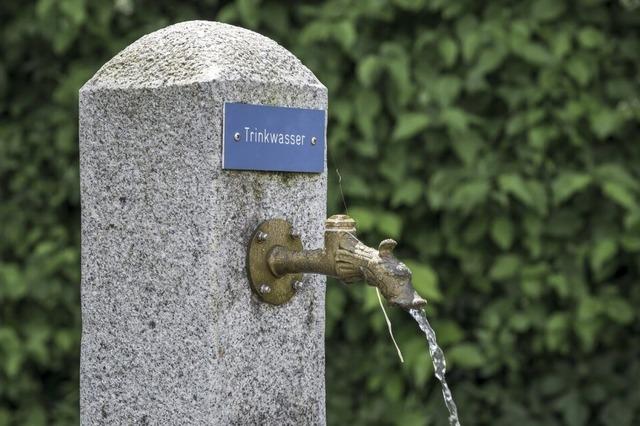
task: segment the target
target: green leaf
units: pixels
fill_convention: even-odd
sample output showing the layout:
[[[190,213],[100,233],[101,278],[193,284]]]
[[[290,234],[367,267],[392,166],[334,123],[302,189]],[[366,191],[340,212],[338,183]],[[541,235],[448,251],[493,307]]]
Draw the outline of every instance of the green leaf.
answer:
[[[535,42],[527,42],[514,47],[515,50],[514,53],[529,62],[535,65],[547,65],[554,59],[547,47],[539,43]]]
[[[385,380],[383,389],[386,399],[393,401],[399,401],[402,395],[404,387],[404,383],[399,375],[393,377],[389,377]]]
[[[438,278],[436,272],[427,264],[412,260],[407,260],[405,263],[412,272],[412,283],[417,292],[428,301],[433,301],[437,302],[441,301],[443,297],[438,284]]]
[[[259,0],[237,0],[236,4],[237,4],[239,14],[245,24],[250,28],[255,28],[259,25],[261,16],[259,12],[259,8],[258,4]]]
[[[635,410],[633,404],[628,404],[622,396],[621,398],[609,398],[603,408],[599,417],[600,420],[604,426],[634,426],[634,414]]]
[[[365,207],[353,207],[349,209],[349,214],[356,222],[358,229],[364,231],[368,231],[373,229],[376,223],[377,219],[375,214],[369,208]]]
[[[442,113],[442,119],[445,124],[452,130],[460,132],[466,132],[468,127],[469,118],[468,114],[463,110],[459,108],[451,107],[446,109]]]
[[[25,418],[25,424],[32,426],[47,426],[47,414],[44,407],[37,406],[33,406],[27,412]]]
[[[551,39],[551,46],[554,56],[559,59],[564,57],[570,52],[571,48],[572,40],[571,42],[572,35],[570,31],[556,31],[553,35]]]
[[[405,10],[415,11],[419,10],[425,6],[426,0],[393,0],[392,3],[396,5],[401,9],[407,9]]]
[[[401,217],[396,214],[392,213],[385,212],[381,212],[376,215],[376,226],[379,231],[384,235],[388,237],[395,238],[399,238],[401,233],[402,227],[402,221]]]
[[[458,47],[455,41],[449,37],[443,37],[438,44],[438,48],[441,55],[446,66],[451,66],[455,64],[458,53]]]
[[[466,213],[470,212],[474,208],[486,201],[490,188],[489,183],[482,180],[476,180],[463,183],[455,188],[455,189],[449,200],[449,205],[451,208],[461,210]]]
[[[360,82],[366,87],[371,87],[380,75],[383,69],[383,64],[377,56],[371,55],[366,57],[358,63],[357,71],[357,75]]]
[[[607,239],[605,240],[601,240],[596,243],[591,250],[590,261],[592,269],[596,272],[600,272],[605,263],[612,259],[617,252],[617,243],[613,240]]]
[[[379,301],[377,295],[376,288],[371,286],[367,286],[366,290],[362,293],[364,298],[364,300],[361,305],[363,309],[368,312],[374,311],[379,309]]]
[[[520,312],[515,312],[510,320],[510,327],[516,331],[523,332],[529,329],[531,325],[531,318],[525,314]]]
[[[68,17],[73,24],[77,26],[83,23],[86,19],[85,0],[59,0],[58,3],[60,11],[67,17]]]
[[[620,243],[624,250],[631,252],[640,252],[640,236],[628,235],[624,235],[621,239]]]
[[[605,194],[611,199],[623,207],[630,210],[635,210],[639,209],[634,196],[625,186],[612,182],[607,182],[602,185],[602,189]]]
[[[521,287],[522,293],[530,298],[538,298],[541,296],[543,289],[541,281],[536,279],[523,279],[521,283]]]
[[[592,76],[592,67],[585,61],[579,57],[572,57],[566,62],[565,67],[567,72],[579,85],[584,86],[589,82]]]
[[[543,21],[549,21],[553,20],[557,18],[564,12],[565,8],[565,4],[561,1],[549,0],[538,0],[533,2],[531,12],[533,19]]]
[[[447,350],[447,357],[455,366],[465,369],[473,369],[481,367],[486,363],[485,358],[480,349],[477,345],[470,343],[461,343],[452,347]]]
[[[593,27],[585,27],[579,31],[578,36],[579,41],[584,47],[589,48],[594,48],[604,44],[605,39],[602,33]]]
[[[427,128],[430,122],[429,116],[425,113],[405,112],[399,116],[393,132],[392,139],[397,140],[401,140],[408,139],[415,136]]]
[[[626,300],[620,297],[612,297],[605,300],[604,307],[605,311],[610,318],[617,322],[621,324],[630,324],[633,320],[636,315],[635,311],[632,305]]]
[[[548,278],[548,282],[549,286],[553,288],[557,294],[561,297],[565,297],[569,296],[570,286],[569,282],[565,276],[560,274],[553,274]]]
[[[17,265],[9,263],[10,264],[4,264],[0,263],[0,284],[0,302],[6,301],[16,301],[24,297],[27,291],[27,285],[26,281]]]
[[[478,26],[479,26],[477,18],[471,14],[469,14],[456,22],[456,32],[462,43],[462,51],[464,59],[468,61],[477,54],[477,49],[481,42],[480,31],[478,31]]]
[[[465,334],[463,329],[455,322],[451,320],[442,320],[438,321],[437,332],[438,343],[442,346],[446,346],[455,343],[460,342],[464,338]]]
[[[592,180],[590,176],[579,172],[562,172],[559,176],[555,178],[552,184],[552,191],[554,200],[554,204],[558,205],[568,199],[576,193],[586,188],[590,184]]]
[[[620,115],[615,110],[601,109],[590,116],[590,123],[592,129],[600,139],[604,139],[613,134],[618,128],[622,122]]]
[[[395,190],[392,196],[391,203],[392,206],[395,207],[402,205],[413,206],[419,201],[422,196],[423,192],[423,184],[419,181],[415,179],[410,179],[409,181],[403,182],[401,186]]]
[[[471,165],[476,159],[482,147],[483,143],[482,139],[476,132],[470,131],[462,132],[452,131],[450,134],[452,147],[458,157],[467,165]]]
[[[358,128],[365,137],[367,141],[372,141],[374,138],[376,127],[375,117],[379,112],[382,106],[378,95],[372,90],[360,90],[355,99],[355,107],[356,113],[355,117]]]
[[[531,195],[532,201],[531,207],[535,208],[540,214],[545,215],[547,212],[547,206],[548,202],[547,197],[547,192],[545,188],[542,183],[536,180],[531,179],[526,181],[526,185],[529,193]]]
[[[564,423],[568,426],[581,426],[587,424],[589,413],[588,409],[580,398],[578,391],[576,390],[562,396],[556,401],[555,405],[562,413],[564,419]]]
[[[2,407],[0,407],[0,426],[10,426],[11,422],[12,415],[8,408]]]
[[[499,216],[494,219],[491,228],[491,235],[494,241],[501,249],[505,250],[511,247],[514,237],[514,228],[513,224],[507,217],[503,216]]]
[[[436,100],[440,105],[447,106],[454,102],[460,93],[462,85],[460,78],[449,76],[445,76],[435,81],[434,87],[432,88]]]
[[[489,48],[482,50],[479,56],[477,63],[474,68],[472,68],[474,74],[480,75],[484,75],[493,71],[499,67],[503,62],[506,57],[508,52],[506,48],[502,47],[496,48]]]
[[[384,43],[380,50],[381,58],[383,59],[387,73],[389,76],[394,88],[394,99],[400,107],[406,105],[411,98],[415,89],[411,79],[411,73],[410,58],[407,52],[399,42],[393,42],[389,41]]]
[[[501,189],[505,192],[512,195],[526,205],[534,206],[533,197],[522,177],[516,174],[507,174],[499,176],[498,182]]]
[[[512,278],[517,274],[520,268],[521,263],[520,259],[517,255],[509,254],[505,254],[507,255],[502,255],[497,258],[489,272],[490,277],[495,280],[504,280]]]
[[[352,48],[354,44],[357,39],[357,35],[356,30],[352,22],[348,20],[344,20],[333,25],[333,35],[335,39],[339,42],[343,49],[348,51]]]
[[[332,34],[331,33],[332,27],[325,22],[321,21],[312,21],[303,28],[299,35],[300,42],[304,45],[311,45],[314,43],[325,41],[331,38]],[[242,0],[245,5],[240,5],[238,6],[252,9],[244,12],[250,15],[257,12],[256,8],[249,4],[255,0]]]
[[[24,357],[25,353],[22,347],[21,342],[14,329],[5,326],[0,328],[0,346],[3,350],[4,356],[0,360],[0,371],[4,371],[7,377],[11,378],[17,375],[24,361]]]
[[[604,163],[595,168],[595,173],[600,182],[605,182],[616,183],[628,189],[636,191],[640,190],[640,180],[631,175],[625,168],[624,165],[612,163]]]

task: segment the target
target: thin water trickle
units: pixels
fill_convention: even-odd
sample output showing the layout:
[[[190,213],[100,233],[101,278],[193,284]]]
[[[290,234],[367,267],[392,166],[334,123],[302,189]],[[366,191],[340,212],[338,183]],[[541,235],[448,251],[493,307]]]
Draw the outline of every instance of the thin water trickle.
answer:
[[[435,333],[428,321],[424,310],[418,309],[410,309],[409,312],[416,321],[426,336],[430,355],[433,363],[435,376],[441,383],[444,400],[446,406],[449,412],[449,424],[452,426],[461,426],[460,422],[458,418],[457,408],[450,389],[446,381],[445,375],[446,369],[446,363],[443,351],[437,343]]]

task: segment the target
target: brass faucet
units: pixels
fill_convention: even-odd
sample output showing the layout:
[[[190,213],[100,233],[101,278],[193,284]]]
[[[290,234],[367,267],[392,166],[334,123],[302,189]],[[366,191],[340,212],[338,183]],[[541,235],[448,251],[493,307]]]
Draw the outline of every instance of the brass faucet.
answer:
[[[277,305],[286,303],[301,285],[302,273],[316,273],[334,277],[348,284],[361,281],[378,288],[382,294],[390,303],[405,309],[415,309],[425,305],[426,301],[419,296],[411,284],[411,271],[391,253],[397,242],[390,239],[382,240],[377,250],[367,246],[356,238],[355,220],[346,215],[333,215],[325,221],[325,248],[310,250],[303,250],[299,235],[292,232],[291,224],[283,219],[271,219],[261,223],[254,232],[249,247],[247,259],[249,276],[252,288],[263,301]]]

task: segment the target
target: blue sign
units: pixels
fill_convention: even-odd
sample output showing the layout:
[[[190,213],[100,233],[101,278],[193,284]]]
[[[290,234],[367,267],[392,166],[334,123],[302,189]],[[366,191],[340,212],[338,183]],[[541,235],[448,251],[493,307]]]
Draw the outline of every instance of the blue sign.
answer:
[[[234,103],[224,103],[223,137],[222,169],[298,172],[320,173],[324,171],[325,139],[325,110],[280,107]]]

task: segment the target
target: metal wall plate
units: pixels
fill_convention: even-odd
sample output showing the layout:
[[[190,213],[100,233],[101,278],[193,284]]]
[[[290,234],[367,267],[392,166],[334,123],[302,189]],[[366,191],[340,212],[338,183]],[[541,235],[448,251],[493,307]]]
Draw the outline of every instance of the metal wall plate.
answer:
[[[303,247],[299,235],[294,234],[290,223],[283,219],[271,219],[263,222],[258,226],[252,235],[247,254],[247,266],[250,283],[253,290],[262,301],[275,305],[280,305],[289,301],[295,293],[295,282],[302,280],[302,274],[288,274],[281,277],[275,277],[268,264],[268,255],[271,249],[276,246],[281,246],[293,251],[302,251]]]

